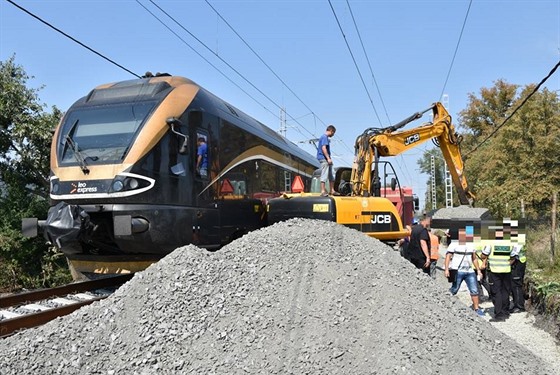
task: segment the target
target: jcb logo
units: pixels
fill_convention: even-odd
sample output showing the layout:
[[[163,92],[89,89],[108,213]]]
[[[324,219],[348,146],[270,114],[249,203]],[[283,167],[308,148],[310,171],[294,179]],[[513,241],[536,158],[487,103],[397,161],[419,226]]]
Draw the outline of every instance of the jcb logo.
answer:
[[[419,141],[420,139],[420,137],[418,133],[411,135],[405,138],[404,144],[407,146],[411,144]]]
[[[370,221],[374,224],[390,224],[391,222],[391,216],[387,214],[383,215],[384,214],[380,214],[378,215],[372,215],[372,220]]]

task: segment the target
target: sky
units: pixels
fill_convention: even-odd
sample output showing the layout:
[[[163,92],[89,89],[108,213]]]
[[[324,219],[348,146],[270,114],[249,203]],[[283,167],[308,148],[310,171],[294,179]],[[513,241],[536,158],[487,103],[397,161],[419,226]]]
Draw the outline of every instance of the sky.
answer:
[[[64,111],[99,84],[131,79],[146,72],[164,72],[189,78],[237,108],[277,131],[284,129],[286,137],[314,155],[311,139],[318,138],[329,124],[336,125],[337,131],[331,142],[335,166],[352,166],[354,141],[366,128],[389,126],[442,100],[460,130],[459,112],[467,107],[470,94],[478,96],[483,87],[492,87],[499,78],[521,86],[539,83],[560,60],[560,0],[443,0],[435,1],[407,0],[246,0],[88,0],[12,1],[97,52],[92,52],[32,17],[6,0],[0,0],[0,60],[5,61],[13,55],[29,76],[28,87],[41,88],[38,98],[50,108],[54,105]],[[392,159],[402,186],[411,186],[423,205],[429,176],[420,172],[417,162],[425,151],[435,146],[427,142]],[[560,75],[559,71],[544,84],[549,90],[560,91]],[[428,115],[406,127],[412,128],[430,120]]]

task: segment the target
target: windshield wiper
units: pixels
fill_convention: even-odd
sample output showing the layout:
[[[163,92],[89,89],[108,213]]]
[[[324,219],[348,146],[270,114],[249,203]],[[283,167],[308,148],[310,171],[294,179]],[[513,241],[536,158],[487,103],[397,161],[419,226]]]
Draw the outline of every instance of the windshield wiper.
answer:
[[[84,158],[81,154],[76,144],[67,133],[66,138],[67,142],[69,143],[71,147],[74,152],[73,154],[75,158],[78,162],[83,173],[87,175],[90,171],[86,163]]]
[[[70,145],[73,151],[73,156],[78,162],[83,173],[87,175],[90,171],[86,164],[85,159],[80,152],[77,145],[73,140],[72,137],[80,119],[76,119],[76,120],[72,125],[67,133],[65,137],[66,141],[66,144],[63,151],[63,156],[66,151],[66,145]]]
[[[68,134],[66,136],[66,140],[70,145],[73,151],[73,155],[80,165],[80,167],[83,173],[87,175],[90,171],[86,163],[84,158],[81,154],[76,144]]]

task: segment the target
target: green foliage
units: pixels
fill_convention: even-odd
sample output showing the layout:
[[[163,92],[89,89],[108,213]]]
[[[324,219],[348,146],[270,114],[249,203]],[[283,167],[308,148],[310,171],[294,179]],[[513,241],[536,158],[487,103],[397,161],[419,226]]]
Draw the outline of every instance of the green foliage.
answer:
[[[50,144],[53,130],[61,116],[61,112],[54,106],[51,114],[43,112],[43,105],[39,103],[37,95],[38,89],[27,88],[26,83],[29,78],[21,66],[16,66],[13,57],[4,62],[0,62],[0,249],[0,289],[4,291],[25,288],[45,287],[69,281],[70,277],[62,254],[49,248],[42,237],[31,239],[23,238],[21,234],[21,219],[25,217],[45,217],[48,207],[48,188]]]
[[[464,136],[463,152],[468,155],[466,162],[466,175],[477,197],[477,206],[488,207],[495,217],[521,217],[522,206],[528,219],[534,219],[550,213],[550,199],[552,191],[560,186],[560,129],[558,125],[560,118],[560,102],[557,94],[546,89],[535,94],[504,126],[497,130],[506,118],[534,88],[532,84],[520,90],[518,86],[498,80],[493,88],[481,90],[480,99],[470,94],[468,107],[460,113],[460,122],[467,132]]]
[[[535,86],[531,85],[522,88],[498,79],[492,88],[481,88],[479,96],[470,93],[468,107],[460,112],[458,129],[462,129],[463,140],[461,148],[465,164],[465,174],[471,190],[477,197],[476,206],[488,208],[494,217],[520,217],[523,209],[526,217],[534,220],[541,217],[550,217],[551,197],[552,192],[560,187],[560,117],[560,103],[557,93],[545,89],[536,93],[500,128],[504,121],[533,90]],[[419,164],[424,172],[429,172],[429,157],[434,150],[425,153]],[[443,190],[437,190],[438,195],[445,199]],[[443,189],[444,183],[439,183],[438,189]],[[436,185],[441,177],[436,176]]]

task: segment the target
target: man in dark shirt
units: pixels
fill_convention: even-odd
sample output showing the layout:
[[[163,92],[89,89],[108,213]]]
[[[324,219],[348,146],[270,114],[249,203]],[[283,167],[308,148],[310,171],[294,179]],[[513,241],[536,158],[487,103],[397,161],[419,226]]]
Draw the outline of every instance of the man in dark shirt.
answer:
[[[418,268],[429,274],[430,270],[430,255],[429,251],[431,246],[429,233],[427,228],[430,226],[430,217],[424,216],[420,223],[412,227],[408,248],[409,260]]]

